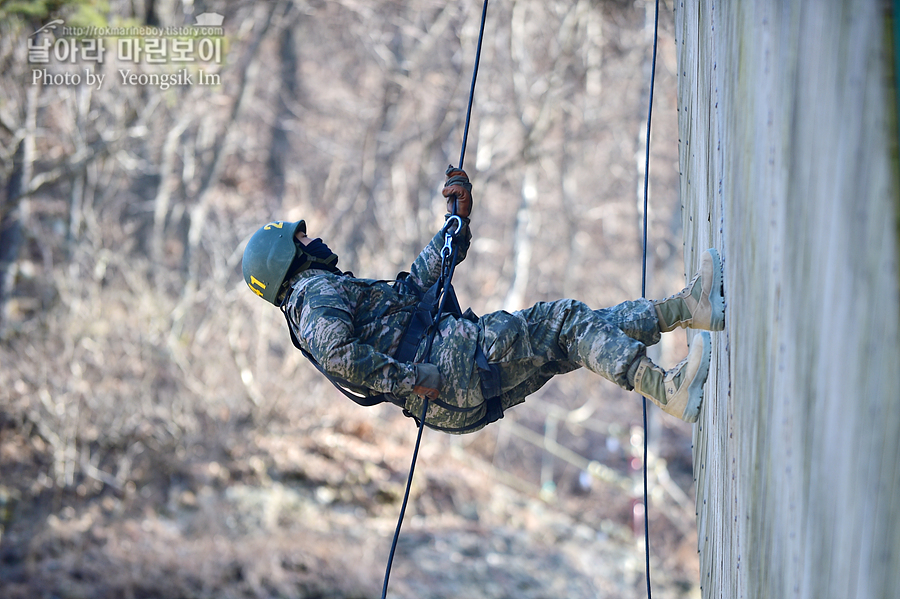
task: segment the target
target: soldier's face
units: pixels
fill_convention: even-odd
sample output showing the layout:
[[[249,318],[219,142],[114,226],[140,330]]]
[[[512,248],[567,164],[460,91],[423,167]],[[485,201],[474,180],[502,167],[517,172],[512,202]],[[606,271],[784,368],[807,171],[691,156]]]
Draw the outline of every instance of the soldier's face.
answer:
[[[309,244],[312,240],[302,231],[298,229],[295,234],[295,238],[305,246]]]

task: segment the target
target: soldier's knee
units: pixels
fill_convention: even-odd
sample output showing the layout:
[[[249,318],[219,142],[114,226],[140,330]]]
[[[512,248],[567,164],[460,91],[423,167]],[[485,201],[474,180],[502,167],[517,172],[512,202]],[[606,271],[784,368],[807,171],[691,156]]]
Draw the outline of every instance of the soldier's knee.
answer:
[[[588,305],[581,301],[572,299],[564,299],[554,302],[554,315],[566,321],[575,322],[587,319],[594,319],[595,313]]]

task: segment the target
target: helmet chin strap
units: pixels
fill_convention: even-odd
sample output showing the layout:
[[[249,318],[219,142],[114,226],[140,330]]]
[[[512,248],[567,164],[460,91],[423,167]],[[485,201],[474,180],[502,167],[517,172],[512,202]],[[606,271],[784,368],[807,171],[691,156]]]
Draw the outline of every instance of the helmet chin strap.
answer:
[[[299,273],[311,269],[321,270],[335,274],[346,274],[336,267],[338,256],[334,253],[319,239],[315,239],[307,245],[295,240],[296,254],[278,296],[284,295],[282,302],[288,296],[285,292],[290,285],[290,281]]]
[[[338,260],[338,256],[328,248],[326,244],[317,238],[305,245],[299,242],[295,243],[297,252],[291,269],[293,274],[310,269],[314,269],[325,270],[337,274],[341,274],[341,272],[336,266]]]
[[[337,257],[325,243],[320,238],[316,238],[303,245],[302,241],[298,246],[299,249],[322,262],[327,262],[333,258],[336,264]]]

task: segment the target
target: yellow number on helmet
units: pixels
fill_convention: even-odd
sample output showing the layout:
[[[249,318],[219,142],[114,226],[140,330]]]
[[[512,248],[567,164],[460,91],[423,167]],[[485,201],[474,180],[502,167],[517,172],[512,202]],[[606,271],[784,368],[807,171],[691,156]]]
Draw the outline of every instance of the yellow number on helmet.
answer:
[[[280,229],[282,229],[284,224],[283,221],[277,221],[270,223],[264,227],[264,230],[269,230],[273,227]]]
[[[266,284],[256,278],[252,275],[250,275],[250,281],[248,285],[257,295],[261,297],[263,296],[263,292],[266,288]],[[253,285],[257,285],[260,289],[258,289]]]

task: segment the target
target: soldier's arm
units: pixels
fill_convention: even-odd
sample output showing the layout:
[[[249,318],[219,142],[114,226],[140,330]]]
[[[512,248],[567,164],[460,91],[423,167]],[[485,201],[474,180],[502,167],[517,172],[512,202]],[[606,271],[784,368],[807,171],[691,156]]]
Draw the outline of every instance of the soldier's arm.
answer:
[[[441,253],[445,240],[443,231],[439,231],[419,255],[410,268],[410,274],[407,280],[417,285],[425,291],[429,288],[439,279],[441,272]],[[462,218],[463,229],[458,235],[457,265],[465,259],[471,240],[471,235],[468,218]]]
[[[399,396],[410,396],[416,383],[416,367],[412,364],[399,362],[388,355],[378,352],[371,346],[360,342],[353,334],[352,316],[338,296],[319,296],[308,299],[302,307],[298,324],[301,338],[314,358],[329,374],[378,393],[392,393]]]

